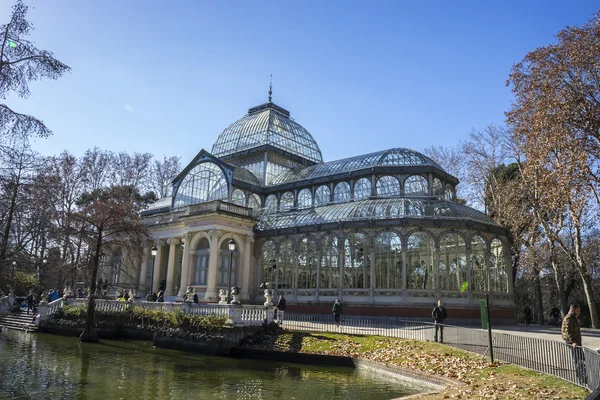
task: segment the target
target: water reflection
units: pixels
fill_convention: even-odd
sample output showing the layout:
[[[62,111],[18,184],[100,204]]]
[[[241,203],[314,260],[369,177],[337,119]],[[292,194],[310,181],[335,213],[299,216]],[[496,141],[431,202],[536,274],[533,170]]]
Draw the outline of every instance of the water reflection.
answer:
[[[414,389],[397,382],[381,380],[376,377],[346,368],[320,367],[205,356],[154,348],[151,343],[138,341],[133,342],[105,341],[101,345],[79,344],[76,339],[42,334],[30,334],[5,330],[0,336],[0,398],[23,399],[173,399],[196,398],[221,399],[391,399],[414,393]]]

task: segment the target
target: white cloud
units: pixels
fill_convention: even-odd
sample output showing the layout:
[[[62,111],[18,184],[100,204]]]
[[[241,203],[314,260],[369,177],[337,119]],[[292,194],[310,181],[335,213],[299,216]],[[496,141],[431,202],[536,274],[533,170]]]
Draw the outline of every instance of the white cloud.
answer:
[[[128,104],[124,104],[124,108],[129,112],[133,112],[135,109],[132,105]]]

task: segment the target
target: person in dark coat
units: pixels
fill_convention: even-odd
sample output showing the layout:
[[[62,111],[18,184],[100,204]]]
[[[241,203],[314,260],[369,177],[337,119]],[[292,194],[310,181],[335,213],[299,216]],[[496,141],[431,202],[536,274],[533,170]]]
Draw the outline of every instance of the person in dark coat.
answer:
[[[529,325],[532,321],[532,312],[529,306],[526,306],[524,310],[524,314],[526,325]]]
[[[198,296],[195,292],[193,295],[193,303],[198,304],[199,300]]]
[[[340,316],[343,315],[343,311],[341,303],[339,299],[336,299],[333,306],[332,310],[334,317],[334,321],[339,328],[340,324]]]
[[[443,321],[447,318],[447,314],[446,310],[443,306],[442,300],[438,300],[438,305],[432,311],[431,315],[434,320],[434,341],[438,343],[438,329],[440,333],[440,343],[443,343],[443,328],[444,330]]]
[[[550,316],[552,320],[554,326],[558,327],[560,323],[561,314],[560,310],[556,307],[553,307],[550,313]]]
[[[278,302],[274,310],[274,320],[277,319],[277,314],[278,310],[283,311],[287,310],[286,309],[286,301],[283,294],[281,294]]]
[[[157,300],[155,301],[160,302],[164,302],[164,291],[162,290],[161,289],[158,293]]]
[[[587,385],[587,380],[585,364],[585,355],[582,347],[582,336],[581,336],[579,316],[581,311],[579,304],[572,304],[570,307],[569,312],[562,321],[561,337],[570,348],[577,378],[580,385]]]

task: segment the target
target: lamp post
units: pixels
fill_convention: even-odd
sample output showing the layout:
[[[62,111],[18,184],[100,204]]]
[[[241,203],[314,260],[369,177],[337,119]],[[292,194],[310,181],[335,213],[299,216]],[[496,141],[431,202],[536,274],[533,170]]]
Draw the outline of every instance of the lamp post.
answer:
[[[232,265],[233,253],[235,250],[235,246],[236,246],[235,242],[232,238],[228,243],[230,254],[229,272],[228,277],[228,287],[227,292],[228,294],[227,299],[227,303],[230,304],[231,298],[231,279]]]
[[[157,254],[158,250],[156,246],[157,245],[154,245],[151,250],[151,254],[153,258],[153,261],[151,275],[151,288],[150,292],[153,293],[154,272],[155,258]]]

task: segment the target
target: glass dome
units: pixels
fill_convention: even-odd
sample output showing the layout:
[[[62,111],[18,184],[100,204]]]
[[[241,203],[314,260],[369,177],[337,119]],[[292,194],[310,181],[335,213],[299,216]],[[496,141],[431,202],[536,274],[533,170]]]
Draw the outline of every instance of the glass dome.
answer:
[[[272,103],[266,103],[260,106],[250,109],[247,115],[232,124],[221,133],[214,144],[212,150],[212,154],[217,157],[223,157],[254,148],[269,145],[315,163],[323,163],[322,155],[318,145],[310,133],[303,127],[292,119],[288,111]]]

